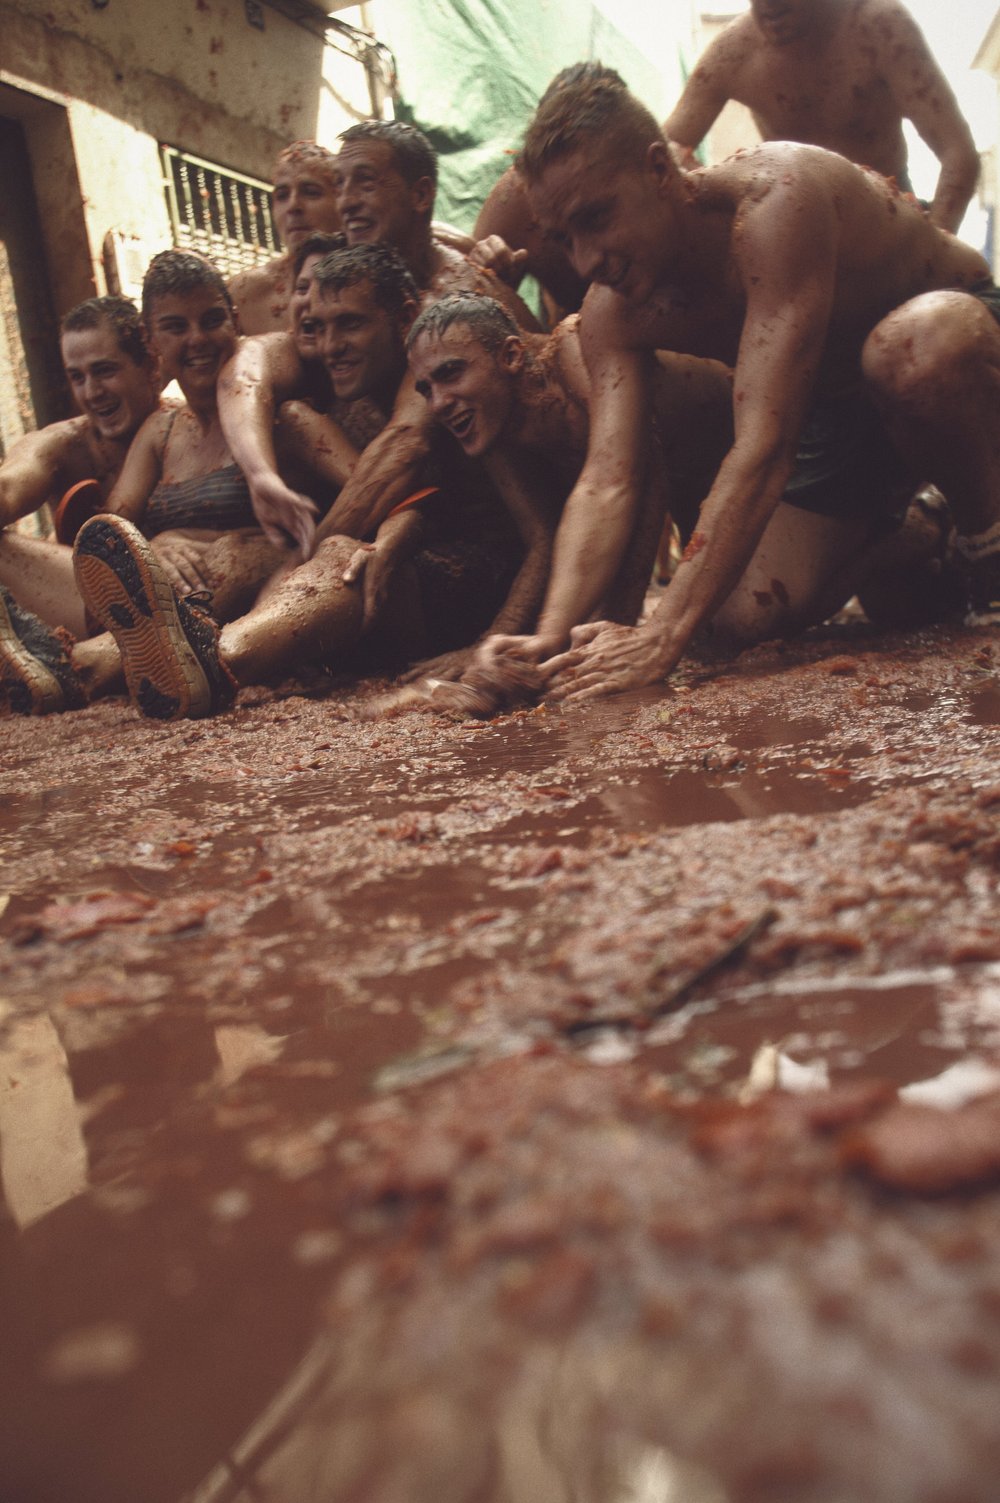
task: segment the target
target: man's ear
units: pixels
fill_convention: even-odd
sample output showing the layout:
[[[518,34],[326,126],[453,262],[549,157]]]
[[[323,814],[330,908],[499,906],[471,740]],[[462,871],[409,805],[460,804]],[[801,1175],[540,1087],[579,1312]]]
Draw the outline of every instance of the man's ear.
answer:
[[[420,213],[432,214],[436,193],[436,186],[430,177],[425,176],[418,179],[411,187],[411,197],[415,210]]]
[[[411,327],[420,311],[420,303],[408,297],[403,304],[397,317],[397,322],[401,337],[405,341]]]
[[[645,159],[645,166],[659,184],[668,182],[673,176],[675,171],[674,162],[669,148],[665,140],[660,139],[649,144]]]
[[[500,363],[506,371],[513,375],[517,374],[523,369],[525,358],[525,346],[519,336],[509,335],[500,350]]]

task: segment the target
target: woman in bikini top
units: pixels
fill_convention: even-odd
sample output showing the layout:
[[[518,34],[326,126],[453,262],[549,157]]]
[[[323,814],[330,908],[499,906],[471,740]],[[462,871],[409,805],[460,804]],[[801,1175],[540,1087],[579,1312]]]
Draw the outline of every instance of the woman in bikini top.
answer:
[[[257,526],[247,483],[229,450],[219,419],[216,394],[219,374],[236,349],[238,335],[232,306],[223,278],[209,262],[187,252],[167,251],[152,260],[143,287],[143,314],[151,351],[158,358],[163,381],[176,380],[185,399],[184,406],[154,413],[139,430],[108,502],[108,509],[131,520],[149,537],[178,532],[195,541],[207,543],[227,531]]]

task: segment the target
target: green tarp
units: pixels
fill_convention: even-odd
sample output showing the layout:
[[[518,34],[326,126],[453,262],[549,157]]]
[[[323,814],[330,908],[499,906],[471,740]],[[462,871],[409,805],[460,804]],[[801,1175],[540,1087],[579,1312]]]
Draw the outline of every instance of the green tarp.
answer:
[[[436,215],[470,231],[481,203],[510,161],[538,99],[555,73],[576,61],[597,58],[617,70],[660,119],[676,96],[680,78],[683,37],[663,21],[671,13],[671,0],[660,0],[659,17],[650,23],[649,57],[594,4],[575,0],[381,0],[377,17],[380,33],[396,54],[401,96],[396,115],[417,125],[427,134],[440,155],[440,184]]]

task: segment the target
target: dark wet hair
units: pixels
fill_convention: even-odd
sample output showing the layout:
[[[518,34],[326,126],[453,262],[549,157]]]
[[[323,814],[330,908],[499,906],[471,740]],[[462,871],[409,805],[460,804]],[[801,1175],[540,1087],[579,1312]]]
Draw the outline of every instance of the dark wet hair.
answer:
[[[312,140],[300,140],[292,143],[281,150],[276,158],[274,175],[276,176],[278,169],[287,164],[292,166],[307,165],[313,166],[321,175],[331,178],[336,174],[336,153]]]
[[[207,288],[220,295],[232,313],[233,306],[227,285],[221,274],[211,261],[196,252],[172,249],[158,253],[151,261],[144,277],[142,293],[142,308],[143,318],[148,328],[153,304],[161,297],[171,295],[182,295],[200,288]]]
[[[420,314],[410,329],[406,342],[408,353],[422,334],[427,334],[439,338],[456,324],[464,325],[487,351],[496,355],[511,336],[522,338],[521,331],[509,311],[495,299],[485,294],[466,291],[448,295],[429,304]]]
[[[310,257],[316,255],[326,256],[337,250],[345,248],[347,244],[347,236],[342,232],[325,232],[319,231],[311,234],[295,251],[292,258],[292,268],[293,282],[298,279],[305,261]]]
[[[361,244],[334,251],[317,264],[313,273],[313,286],[321,291],[337,291],[366,280],[371,282],[376,302],[394,317],[400,314],[407,302],[419,303],[420,293],[412,274],[394,249],[385,242]]]
[[[60,334],[95,329],[106,323],[110,326],[123,353],[138,367],[150,361],[140,311],[130,299],[117,295],[105,295],[85,300],[67,312],[60,323]]]
[[[654,116],[629,90],[618,73],[597,62],[573,65],[555,78],[542,97],[527,131],[516,165],[520,174],[530,182],[538,179],[551,162],[567,155],[589,141],[598,140],[609,146],[620,160],[642,163],[650,144],[663,139],[661,129]]]
[[[424,178],[429,178],[436,189],[437,183],[437,156],[427,137],[416,127],[400,121],[365,120],[350,127],[339,136],[342,146],[358,141],[375,141],[388,145],[393,153],[394,165],[409,186]]]

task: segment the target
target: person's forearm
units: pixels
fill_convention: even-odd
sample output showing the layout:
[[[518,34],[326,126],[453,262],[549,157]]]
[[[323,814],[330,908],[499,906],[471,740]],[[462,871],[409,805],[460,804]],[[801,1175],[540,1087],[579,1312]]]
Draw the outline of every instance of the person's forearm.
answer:
[[[683,655],[696,631],[710,620],[735,587],[746,568],[779,501],[793,463],[776,455],[761,458],[754,466],[739,460],[731,450],[704,505],[683,557],[657,609],[643,628],[656,641],[663,674],[670,672]]]
[[[385,519],[394,506],[412,494],[418,485],[421,467],[427,456],[429,446],[426,430],[416,425],[391,423],[365,449],[353,472],[318,531],[318,539],[338,534],[361,539],[371,535]]]
[[[567,503],[557,535],[550,581],[538,627],[538,634],[556,643],[564,643],[573,627],[588,620],[599,603],[609,591],[618,570],[632,529],[636,499],[635,492],[629,488],[606,490],[599,494],[584,480],[577,485]]]
[[[244,350],[240,351],[220,377],[218,392],[220,421],[230,452],[251,485],[262,474],[278,474],[275,444],[275,399],[271,384],[266,378],[259,362],[253,362]]]
[[[547,538],[529,549],[513,582],[505,601],[490,627],[488,634],[516,634],[531,630],[537,620],[544,598],[551,565],[552,553],[552,540]]]
[[[976,188],[979,172],[979,158],[971,144],[969,148],[952,154],[942,159],[942,167],[929,215],[932,223],[953,233],[957,233]]]

